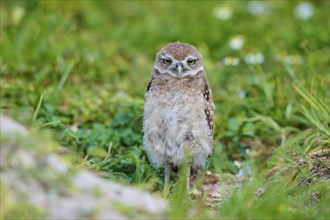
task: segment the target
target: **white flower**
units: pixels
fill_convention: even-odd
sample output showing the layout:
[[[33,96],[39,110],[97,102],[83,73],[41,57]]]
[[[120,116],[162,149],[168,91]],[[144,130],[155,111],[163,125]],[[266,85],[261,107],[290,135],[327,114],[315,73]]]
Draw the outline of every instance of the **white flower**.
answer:
[[[303,2],[301,3],[300,3],[295,7],[294,12],[297,18],[305,20],[307,20],[311,17],[312,17],[314,13],[314,9],[313,5],[307,2]]]
[[[222,61],[221,63],[227,66],[237,66],[240,62],[239,58],[231,56],[227,57],[225,57]]]
[[[242,177],[246,175],[249,176],[251,175],[251,170],[249,165],[246,161],[242,161],[240,169],[238,174],[236,174],[240,177]]]
[[[213,10],[213,14],[217,19],[224,20],[229,20],[231,18],[233,13],[231,8],[229,7],[217,7]]]
[[[235,160],[234,163],[235,166],[240,169],[242,166],[242,162]]]
[[[240,99],[244,99],[246,96],[247,95],[247,91],[245,90],[241,90],[238,92],[238,96]]]
[[[258,1],[252,1],[247,4],[247,10],[252,14],[256,15],[268,13],[268,7],[267,3]]]
[[[244,59],[247,64],[262,64],[265,60],[264,55],[261,53],[250,53],[246,55]]]
[[[230,39],[229,44],[230,48],[235,49],[233,50],[238,50],[242,48],[244,44],[245,40],[243,36],[239,35],[237,36],[236,36]]]

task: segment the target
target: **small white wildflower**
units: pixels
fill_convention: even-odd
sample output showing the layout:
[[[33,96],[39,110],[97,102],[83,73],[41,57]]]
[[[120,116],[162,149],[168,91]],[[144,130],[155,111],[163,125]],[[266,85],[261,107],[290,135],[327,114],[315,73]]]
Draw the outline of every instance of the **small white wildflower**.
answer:
[[[247,4],[247,9],[250,13],[254,15],[258,15],[268,13],[268,5],[264,2],[256,1],[252,1]]]
[[[76,121],[75,123],[67,127],[71,130],[71,131],[76,132],[78,131],[78,127],[79,125]]]
[[[265,60],[264,55],[261,53],[250,53],[246,55],[244,59],[247,64],[262,64]]]
[[[234,163],[235,166],[240,169],[242,166],[242,162],[235,160]]]
[[[246,96],[247,95],[247,91],[245,90],[241,90],[238,92],[238,96],[240,99],[244,99]]]
[[[313,5],[307,2],[303,2],[301,3],[300,3],[295,7],[294,12],[297,18],[304,20],[308,20],[309,18],[313,16],[314,12],[314,8]]]
[[[240,169],[238,175],[240,177],[246,176],[250,176],[251,174],[251,170],[249,165],[246,161],[242,161]]]
[[[25,13],[25,12],[24,8],[20,7],[15,7],[14,9],[13,7],[12,16],[12,21],[14,25],[18,25],[23,17]]]
[[[239,50],[244,46],[245,40],[243,36],[239,35],[237,36],[236,36],[230,39],[229,44],[230,48],[234,49],[235,50]]]
[[[226,65],[227,66],[237,66],[240,62],[239,58],[231,56],[227,57],[226,57],[222,60],[222,64]]]
[[[233,13],[231,8],[227,6],[225,7],[218,7],[214,8],[213,13],[214,17],[218,18],[216,19],[225,20],[229,20],[232,16]]]

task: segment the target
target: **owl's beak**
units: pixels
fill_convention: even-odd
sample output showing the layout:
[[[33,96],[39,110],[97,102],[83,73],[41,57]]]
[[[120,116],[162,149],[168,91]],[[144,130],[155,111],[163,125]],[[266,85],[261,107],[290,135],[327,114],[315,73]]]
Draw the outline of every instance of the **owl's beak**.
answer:
[[[180,62],[176,64],[176,71],[177,71],[179,76],[182,76],[183,70],[183,64]]]

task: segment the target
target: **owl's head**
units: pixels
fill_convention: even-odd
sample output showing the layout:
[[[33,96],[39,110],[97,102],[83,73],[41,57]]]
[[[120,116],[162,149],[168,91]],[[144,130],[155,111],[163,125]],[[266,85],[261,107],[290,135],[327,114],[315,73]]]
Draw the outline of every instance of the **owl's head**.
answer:
[[[194,46],[184,43],[177,42],[168,44],[164,47],[157,53],[154,65],[154,69],[161,74],[165,74],[170,75],[174,77],[179,77],[196,76],[199,72],[204,70],[203,61],[202,55],[198,51]]]

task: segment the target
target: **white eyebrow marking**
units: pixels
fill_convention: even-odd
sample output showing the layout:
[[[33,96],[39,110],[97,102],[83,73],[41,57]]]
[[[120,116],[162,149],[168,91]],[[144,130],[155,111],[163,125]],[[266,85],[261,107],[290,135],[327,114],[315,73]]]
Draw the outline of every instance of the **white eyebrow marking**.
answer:
[[[193,56],[189,56],[184,59],[186,60],[193,59],[194,60],[198,60],[198,57]]]
[[[174,57],[169,54],[164,54],[166,55],[161,55],[162,58],[169,58],[173,60],[176,60],[173,58]]]
[[[181,61],[187,61],[189,59],[193,59],[198,60],[199,58],[195,56],[192,56],[190,55],[186,57],[182,60],[178,60],[174,58],[171,54],[161,54],[163,55],[159,55],[163,58],[168,58],[172,59],[172,61],[180,62]]]

